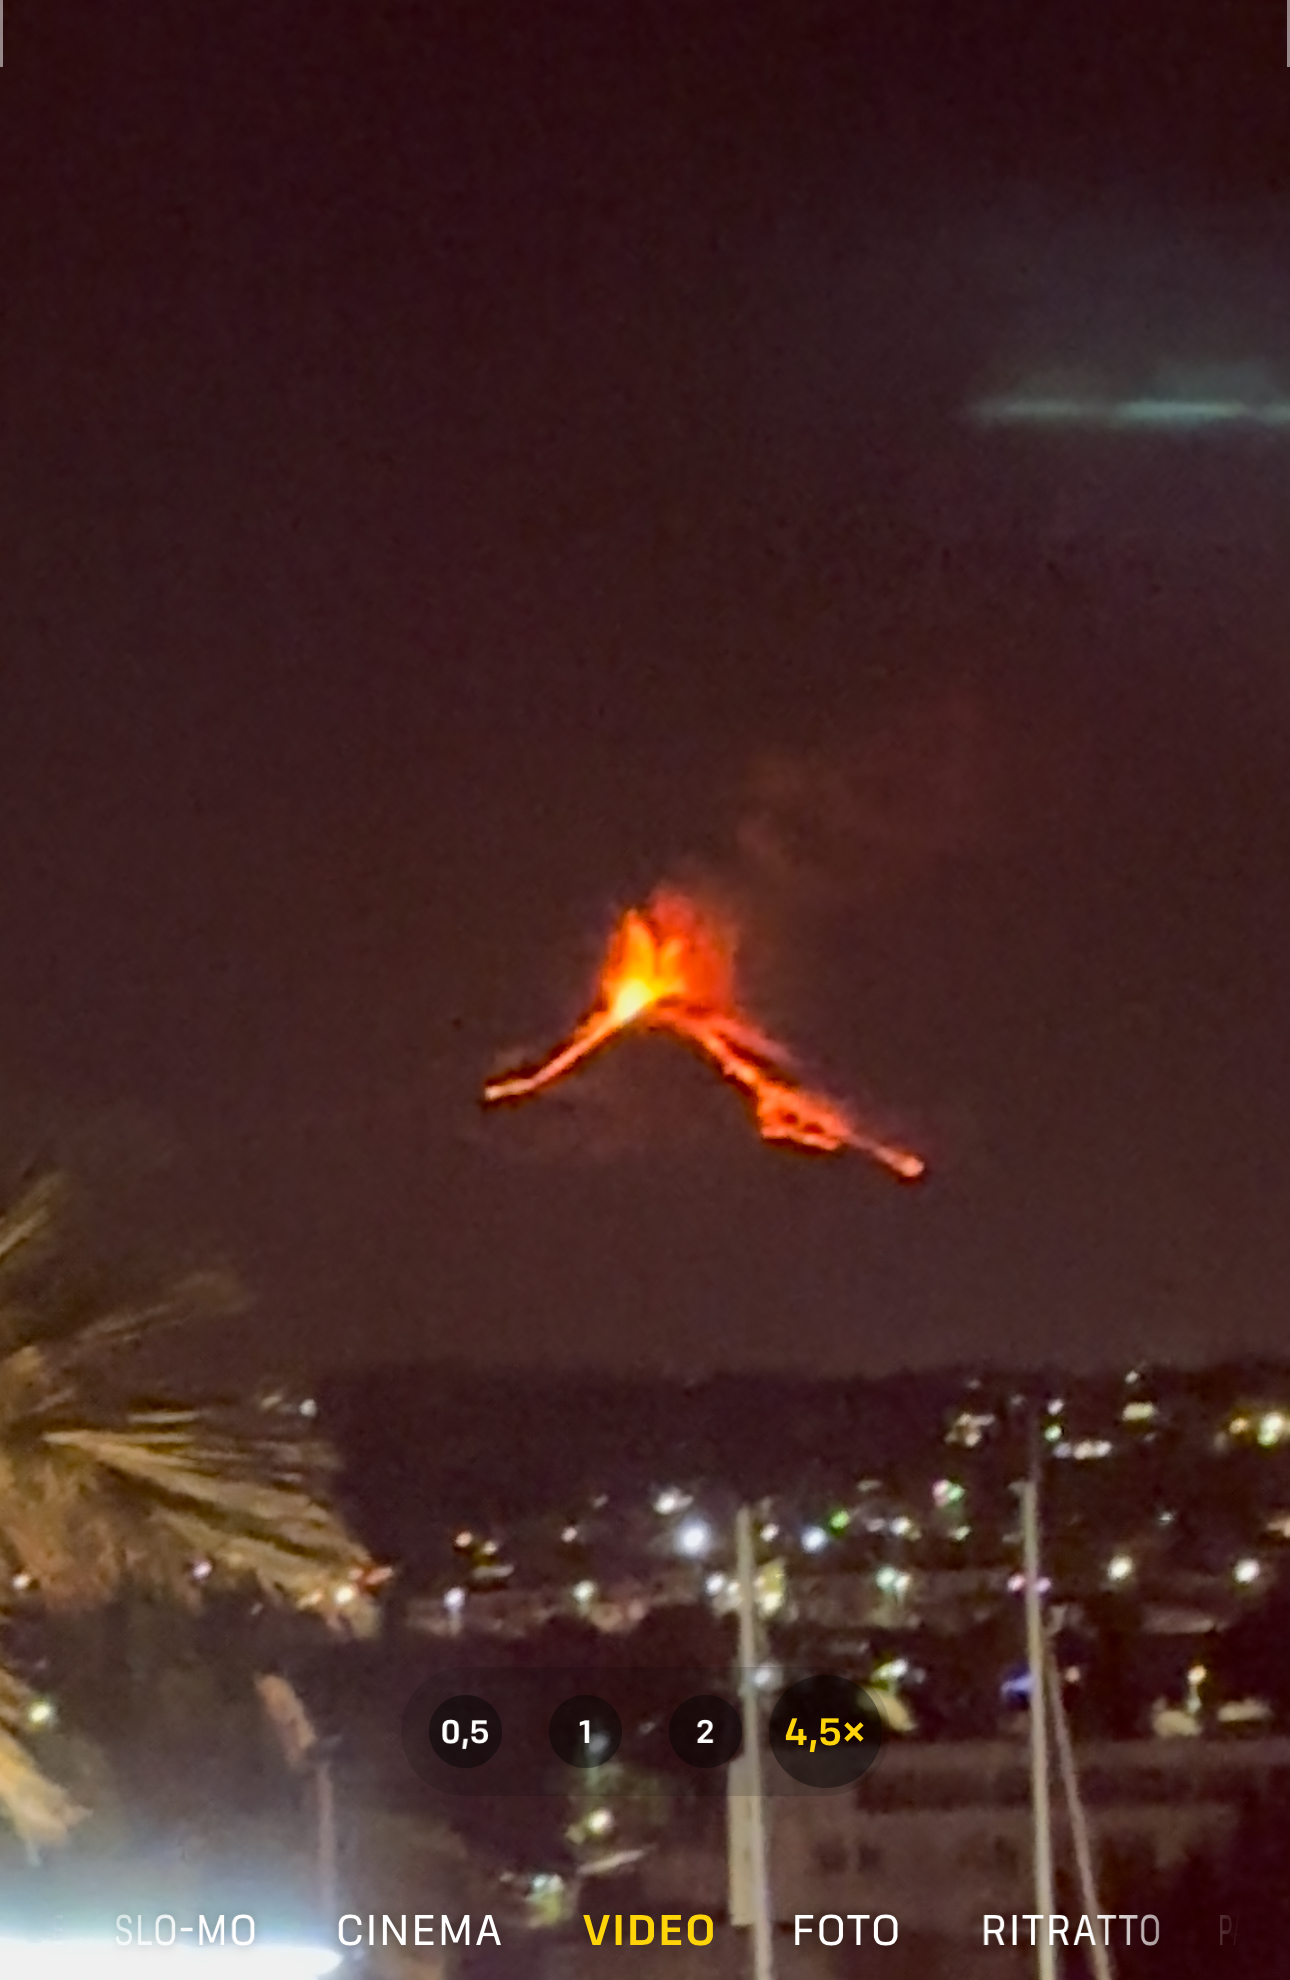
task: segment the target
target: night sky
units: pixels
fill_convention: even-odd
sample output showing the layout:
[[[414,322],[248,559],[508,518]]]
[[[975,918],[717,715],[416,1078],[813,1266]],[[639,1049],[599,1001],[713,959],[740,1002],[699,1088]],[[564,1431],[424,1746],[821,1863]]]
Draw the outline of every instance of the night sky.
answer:
[[[1290,391],[1290,195],[1281,21],[1246,10],[668,1],[10,3],[0,93],[0,845],[0,1084],[13,1106],[149,1136],[260,1297],[232,1346],[307,1367],[412,1357],[675,1370],[768,1366],[875,1372],[954,1359],[1204,1358],[1282,1346],[1290,1293],[1290,434],[1160,436],[981,429],[971,401],[1052,369],[1139,389],[1163,367],[1256,364]],[[631,1040],[530,1109],[481,1114],[482,1079],[554,1042],[583,1009],[613,916],[663,878],[691,883],[739,913],[748,1000],[818,1078],[927,1152],[934,1174],[912,1189],[867,1166],[762,1147],[737,1097],[665,1040]]]

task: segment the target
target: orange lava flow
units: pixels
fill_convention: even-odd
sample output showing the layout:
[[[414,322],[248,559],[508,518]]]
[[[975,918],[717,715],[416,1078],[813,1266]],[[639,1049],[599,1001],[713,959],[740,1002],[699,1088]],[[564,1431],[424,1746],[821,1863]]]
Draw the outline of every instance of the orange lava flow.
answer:
[[[484,1100],[490,1103],[525,1098],[556,1081],[618,1034],[631,1027],[667,1030],[695,1046],[752,1100],[761,1137],[830,1153],[850,1148],[871,1157],[904,1180],[916,1180],[926,1171],[924,1159],[865,1130],[842,1104],[799,1084],[787,1053],[740,1012],[736,998],[731,944],[685,895],[662,890],[644,910],[629,910],[614,933],[601,971],[599,1001],[562,1046],[533,1071],[496,1079],[485,1085]]]

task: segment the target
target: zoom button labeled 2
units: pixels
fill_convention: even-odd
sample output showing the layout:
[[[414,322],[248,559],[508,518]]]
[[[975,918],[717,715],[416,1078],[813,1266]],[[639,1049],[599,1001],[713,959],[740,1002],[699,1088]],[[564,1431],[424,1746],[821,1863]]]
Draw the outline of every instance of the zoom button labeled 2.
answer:
[[[736,1708],[727,1700],[715,1694],[700,1694],[687,1699],[673,1711],[669,1726],[670,1743],[677,1756],[688,1765],[700,1768],[711,1768],[726,1764],[736,1757],[742,1745],[742,1721]]]
[[[436,1756],[454,1768],[475,1768],[484,1764],[496,1754],[501,1744],[502,1724],[500,1715],[490,1702],[478,1696],[464,1694],[451,1697],[436,1707],[429,1722],[429,1743]]]

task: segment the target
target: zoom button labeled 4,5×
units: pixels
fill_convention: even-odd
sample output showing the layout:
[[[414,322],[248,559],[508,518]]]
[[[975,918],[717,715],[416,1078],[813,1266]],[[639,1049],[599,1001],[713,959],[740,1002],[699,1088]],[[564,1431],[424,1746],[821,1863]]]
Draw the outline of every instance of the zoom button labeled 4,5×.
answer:
[[[851,1679],[823,1673],[798,1681],[782,1694],[772,1711],[768,1730],[771,1751],[784,1772],[803,1785],[821,1789],[840,1787],[860,1778],[876,1760],[882,1743],[883,1723],[872,1697]]]
[[[454,1768],[474,1768],[484,1764],[495,1755],[501,1745],[502,1727],[500,1714],[486,1699],[472,1695],[458,1695],[448,1699],[435,1708],[429,1723],[429,1744],[439,1758]]]

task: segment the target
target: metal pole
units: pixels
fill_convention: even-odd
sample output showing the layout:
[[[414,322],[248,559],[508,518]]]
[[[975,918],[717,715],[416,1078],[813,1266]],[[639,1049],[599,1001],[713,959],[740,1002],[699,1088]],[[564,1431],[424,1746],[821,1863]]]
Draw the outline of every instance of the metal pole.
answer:
[[[1040,1564],[1038,1490],[1035,1474],[1020,1486],[1023,1518],[1025,1605],[1030,1692],[1029,1697],[1031,1782],[1035,1908],[1039,1915],[1038,1980],[1056,1980],[1055,1956],[1048,1927],[1053,1908],[1053,1875],[1049,1789],[1048,1726],[1045,1639],[1039,1586]]]
[[[730,1835],[732,1851],[743,1840],[749,1868],[754,1980],[773,1980],[773,1929],[769,1882],[767,1810],[763,1791],[761,1721],[761,1704],[755,1675],[760,1661],[755,1603],[755,1567],[750,1509],[742,1506],[736,1516],[736,1570],[738,1575],[740,1688],[744,1736],[740,1784],[747,1787],[737,1825],[733,1806]]]

